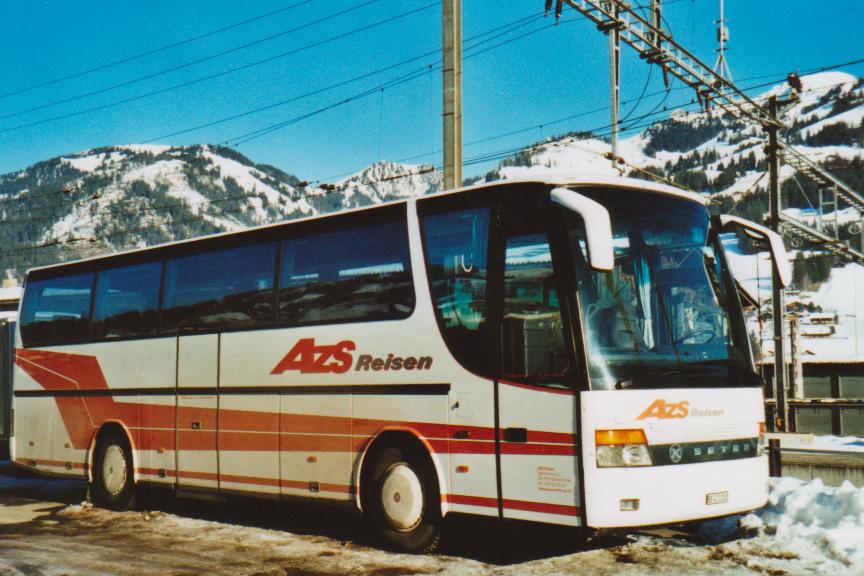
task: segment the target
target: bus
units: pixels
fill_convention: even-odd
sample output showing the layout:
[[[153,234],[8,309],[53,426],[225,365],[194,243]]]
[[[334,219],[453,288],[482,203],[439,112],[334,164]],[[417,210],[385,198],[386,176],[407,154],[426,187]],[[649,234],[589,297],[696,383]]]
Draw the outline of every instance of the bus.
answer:
[[[624,178],[550,178],[491,183],[386,204],[30,270],[26,278],[17,332],[12,457],[16,464],[46,474],[87,479],[94,503],[116,511],[131,508],[141,485],[162,485],[182,495],[216,494],[340,501],[359,509],[384,546],[414,553],[433,548],[445,515],[466,514],[596,529],[663,525],[735,514],[761,507],[767,498],[767,458],[763,453],[764,414],[761,378],[756,374],[736,286],[724,254],[720,235],[736,227],[770,242],[779,274],[788,281],[789,271],[780,236],[742,218],[709,216],[704,197],[669,186]]]

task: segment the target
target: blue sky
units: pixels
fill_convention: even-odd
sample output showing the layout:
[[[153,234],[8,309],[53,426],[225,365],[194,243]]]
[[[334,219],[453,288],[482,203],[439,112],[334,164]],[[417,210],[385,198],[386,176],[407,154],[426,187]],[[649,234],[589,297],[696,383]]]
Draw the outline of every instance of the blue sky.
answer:
[[[304,179],[329,181],[380,160],[441,163],[441,74],[434,66],[438,55],[429,55],[402,66],[301,99],[304,95],[440,49],[441,6],[431,0],[151,0],[144,2],[89,0],[3,0],[0,11],[0,174],[17,170],[44,159],[106,145],[153,141],[160,144],[231,143],[260,129],[288,121],[288,126],[237,145],[252,161],[269,163]],[[543,9],[543,0],[463,0],[465,159],[515,148],[566,131],[600,128],[608,124],[608,110],[588,113],[608,105],[607,39],[567,6],[561,24],[554,27],[552,18],[530,20]],[[726,0],[726,11],[731,33],[728,58],[735,80],[745,88],[789,73],[864,58],[859,28],[864,18],[864,4],[859,0],[832,0],[818,6],[802,0]],[[705,61],[713,64],[718,0],[666,0],[663,14],[676,39]],[[652,110],[663,99],[661,77],[624,47],[622,100],[633,100],[646,91],[633,116]],[[34,89],[28,88],[176,43],[180,45],[115,66]],[[291,99],[295,101],[184,134],[170,134]],[[670,106],[690,101],[690,91],[676,90],[665,101]],[[183,41],[268,14],[262,18],[195,41]],[[417,78],[380,90],[379,85],[414,72]],[[465,176],[486,171],[495,161],[467,166]],[[345,100],[350,101],[301,120],[296,119]],[[479,36],[514,21],[517,27]],[[864,64],[843,69],[864,76]],[[580,114],[584,115],[557,123],[552,121]],[[484,39],[473,51],[466,48]]]

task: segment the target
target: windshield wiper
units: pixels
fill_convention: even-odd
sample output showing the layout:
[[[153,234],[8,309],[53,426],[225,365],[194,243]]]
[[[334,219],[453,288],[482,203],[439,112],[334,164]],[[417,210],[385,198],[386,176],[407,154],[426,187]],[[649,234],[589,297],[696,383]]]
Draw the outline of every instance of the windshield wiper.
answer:
[[[712,373],[719,369],[728,367],[718,362],[712,362],[716,365],[712,371],[710,364],[705,363],[677,366],[678,367],[666,366],[661,366],[643,369],[638,375],[617,382],[615,388],[622,389],[637,387],[637,383],[646,383],[656,378],[661,380],[669,376],[683,375],[688,376]]]

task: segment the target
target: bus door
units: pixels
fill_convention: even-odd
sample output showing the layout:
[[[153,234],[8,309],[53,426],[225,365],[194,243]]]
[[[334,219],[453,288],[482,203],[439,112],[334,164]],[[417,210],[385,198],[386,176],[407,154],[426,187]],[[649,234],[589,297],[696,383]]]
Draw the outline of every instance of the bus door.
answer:
[[[499,254],[503,249],[503,269],[496,275],[504,280],[497,291],[500,314],[500,376],[497,381],[498,445],[500,456],[501,499],[503,517],[575,525],[580,523],[580,495],[577,438],[577,396],[571,386],[570,351],[562,309],[560,281],[555,272],[547,228],[549,219],[540,208],[520,205],[520,210],[502,210],[501,226],[497,243]]]
[[[180,335],[177,340],[177,419],[176,423],[177,445],[177,482],[179,488],[207,488],[218,489],[217,424],[218,397],[217,393],[218,377],[218,363],[220,339],[220,334],[190,335]]]
[[[236,331],[223,333],[220,340],[219,397],[219,415],[218,432],[220,493],[252,491],[277,495],[280,491],[280,459],[285,458],[280,453],[280,396],[278,391],[265,394],[260,385],[271,368],[267,354],[270,346],[278,349],[281,344],[279,338],[274,338],[274,332],[259,332]]]

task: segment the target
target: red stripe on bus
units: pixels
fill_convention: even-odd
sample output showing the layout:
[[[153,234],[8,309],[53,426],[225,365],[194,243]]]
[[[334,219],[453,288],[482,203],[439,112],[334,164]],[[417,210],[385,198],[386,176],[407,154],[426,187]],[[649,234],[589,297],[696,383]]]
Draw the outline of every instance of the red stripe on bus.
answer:
[[[462,454],[494,454],[494,428],[418,422],[400,422],[346,417],[297,414],[280,414],[262,411],[206,408],[133,402],[119,402],[110,396],[54,397],[74,449],[87,449],[98,428],[106,421],[118,421],[130,429],[135,447],[142,450],[259,450],[275,449],[277,437],[280,451],[362,451],[371,438],[388,426],[399,425],[415,431],[428,442],[436,452]],[[16,363],[47,390],[108,390],[107,384],[96,357],[46,351],[17,349]],[[574,434],[528,430],[528,444],[501,442],[503,454],[546,455],[571,455],[576,453]],[[174,427],[178,427],[175,444]]]
[[[578,516],[581,512],[580,508],[576,506],[555,504],[509,499],[504,499],[502,503],[505,509],[517,510],[550,514],[573,516]],[[444,497],[448,503],[491,508],[497,508],[499,501],[495,498],[455,494],[447,494]]]
[[[490,508],[498,508],[498,502],[497,498],[493,498],[455,494],[446,494],[441,497],[446,501],[452,504],[458,504],[467,505]]]
[[[578,516],[580,513],[580,508],[576,506],[555,504],[508,499],[504,499],[503,504],[504,508],[524,511],[571,516]]]
[[[309,490],[311,484],[307,481],[291,480],[278,480],[278,479],[228,474],[217,474],[206,472],[163,470],[151,468],[138,468],[138,474],[152,476],[161,476],[184,479],[193,479],[215,481],[238,484],[254,485]],[[352,486],[328,483],[319,483],[317,488],[321,491],[348,494],[352,494],[356,491]]]

